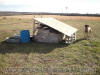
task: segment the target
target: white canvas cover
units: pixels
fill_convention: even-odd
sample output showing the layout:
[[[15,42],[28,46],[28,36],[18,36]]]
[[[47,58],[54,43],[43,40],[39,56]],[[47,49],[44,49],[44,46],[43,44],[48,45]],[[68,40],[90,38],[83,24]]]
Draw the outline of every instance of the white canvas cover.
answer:
[[[71,35],[77,31],[77,29],[69,25],[57,20],[53,18],[34,18],[35,20],[50,27],[68,36],[73,36]]]

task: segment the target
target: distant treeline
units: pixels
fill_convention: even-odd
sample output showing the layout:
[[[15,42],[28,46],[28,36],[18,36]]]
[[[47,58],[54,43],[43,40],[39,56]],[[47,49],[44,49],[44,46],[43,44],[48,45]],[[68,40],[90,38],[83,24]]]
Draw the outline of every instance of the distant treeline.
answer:
[[[1,10],[0,15],[1,16],[7,16],[20,15],[54,15],[67,16],[93,16],[100,17],[100,14],[86,14],[74,13],[54,13],[42,12],[2,12]]]

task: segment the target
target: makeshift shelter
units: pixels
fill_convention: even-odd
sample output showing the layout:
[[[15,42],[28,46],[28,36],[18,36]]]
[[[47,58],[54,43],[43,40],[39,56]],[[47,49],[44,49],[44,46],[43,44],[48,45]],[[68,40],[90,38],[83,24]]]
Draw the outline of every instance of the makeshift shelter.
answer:
[[[33,31],[34,35],[34,39],[39,42],[53,43],[57,43],[63,41],[67,42],[65,43],[69,43],[74,42],[72,41],[76,39],[76,35],[77,29],[69,25],[57,20],[53,18],[34,18],[34,26]]]

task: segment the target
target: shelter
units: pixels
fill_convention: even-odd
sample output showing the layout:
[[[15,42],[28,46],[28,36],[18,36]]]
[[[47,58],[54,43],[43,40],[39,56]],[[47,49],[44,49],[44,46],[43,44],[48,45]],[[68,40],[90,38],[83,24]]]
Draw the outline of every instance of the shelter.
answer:
[[[34,18],[34,28],[33,29],[34,39],[39,42],[53,43],[57,43],[63,41],[67,42],[65,43],[70,43],[74,40],[76,39],[76,35],[77,29],[69,25],[57,20],[53,18]]]

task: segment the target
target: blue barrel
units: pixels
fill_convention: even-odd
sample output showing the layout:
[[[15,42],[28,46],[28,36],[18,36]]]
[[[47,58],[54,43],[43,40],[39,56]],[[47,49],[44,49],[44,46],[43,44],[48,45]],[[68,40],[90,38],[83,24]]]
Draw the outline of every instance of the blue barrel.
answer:
[[[20,31],[20,39],[22,43],[26,43],[30,42],[30,34],[29,30],[24,30]]]

